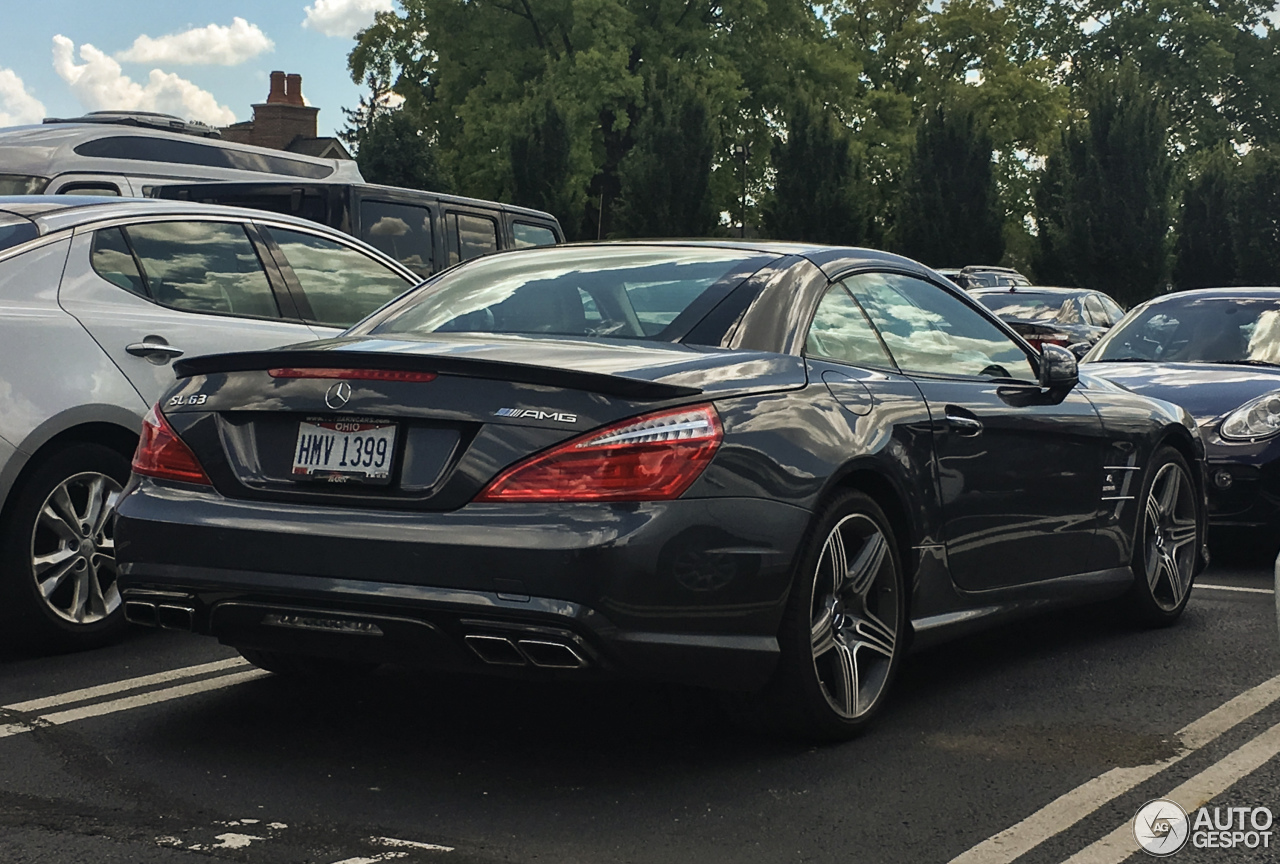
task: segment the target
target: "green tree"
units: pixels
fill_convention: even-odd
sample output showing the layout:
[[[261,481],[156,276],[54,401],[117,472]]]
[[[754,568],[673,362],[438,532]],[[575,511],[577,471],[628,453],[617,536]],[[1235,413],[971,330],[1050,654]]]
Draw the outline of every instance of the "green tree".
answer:
[[[571,143],[564,115],[554,103],[548,100],[540,112],[529,121],[528,126],[511,140],[510,151],[514,203],[552,213],[560,222],[569,240],[581,239],[580,230],[582,218],[582,192],[574,183],[571,159]]]
[[[1179,289],[1234,284],[1236,276],[1236,235],[1234,199],[1237,191],[1239,168],[1234,152],[1226,147],[1219,147],[1207,153],[1197,174],[1186,183],[1182,198],[1177,238],[1175,245],[1174,282]]]
[[[441,192],[450,192],[451,184],[440,166],[436,146],[419,130],[419,126],[404,109],[387,109],[376,113],[360,126],[350,127],[342,137],[354,147],[356,161],[365,180],[372,183]]]
[[[774,188],[763,209],[764,227],[769,235],[778,239],[849,245],[862,245],[872,241],[872,232],[870,190],[856,167],[851,139],[846,129],[826,110],[815,110],[802,103],[791,110],[785,139],[775,142],[772,157],[775,174]]]
[[[1254,285],[1280,285],[1280,156],[1269,150],[1255,149],[1244,158],[1235,200],[1236,275],[1239,284]]]
[[[710,235],[717,223],[717,215],[710,197],[710,181],[716,144],[705,103],[696,94],[669,87],[652,93],[634,132],[635,142],[619,167],[620,193],[614,220],[617,235],[627,237],[696,237]]]
[[[962,103],[934,106],[925,112],[919,124],[914,158],[906,179],[895,222],[894,245],[901,253],[934,266],[1000,262],[1004,252],[1004,214],[993,172],[991,136],[974,110]]]
[[[1071,86],[1079,87],[1100,70],[1132,63],[1153,91],[1166,102],[1179,122],[1173,133],[1176,143],[1189,152],[1228,141],[1268,142],[1280,135],[1280,50],[1280,39],[1269,17],[1276,6],[1272,0],[1024,0],[1008,0],[1021,33],[1036,55],[1051,64]]]
[[[1170,150],[1168,110],[1131,66],[1091,83],[1085,97],[1086,115],[1071,122],[1063,132],[1060,152],[1046,164],[1045,188],[1036,203],[1042,255],[1035,268],[1040,277],[1061,275],[1063,282],[1106,292],[1127,306],[1149,298],[1164,285],[1169,253],[1174,167]]]

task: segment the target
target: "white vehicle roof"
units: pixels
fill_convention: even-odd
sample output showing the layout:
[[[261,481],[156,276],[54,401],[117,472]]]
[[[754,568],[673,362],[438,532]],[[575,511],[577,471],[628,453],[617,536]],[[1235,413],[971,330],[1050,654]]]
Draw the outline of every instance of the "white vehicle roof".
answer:
[[[130,126],[96,123],[60,123],[0,128],[0,175],[32,176],[52,180],[63,174],[115,174],[155,184],[209,180],[232,181],[297,179],[364,182],[357,165],[349,160],[325,159],[220,140]]]

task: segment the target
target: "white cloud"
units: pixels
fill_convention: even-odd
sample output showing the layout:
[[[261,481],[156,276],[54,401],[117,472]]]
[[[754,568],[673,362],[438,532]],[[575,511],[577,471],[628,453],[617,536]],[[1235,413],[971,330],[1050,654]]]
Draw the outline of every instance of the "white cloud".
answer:
[[[10,69],[0,68],[0,127],[38,123],[46,114],[45,106],[28,92],[21,78]]]
[[[393,0],[315,0],[314,4],[306,7],[306,17],[302,25],[327,35],[349,38],[354,36],[357,32],[373,23],[375,13],[389,11],[393,8]]]
[[[53,63],[55,70],[68,84],[82,106],[89,110],[134,110],[163,112],[216,125],[226,125],[235,121],[234,113],[225,106],[219,105],[213,95],[175,74],[153,69],[146,84],[139,84],[124,74],[118,62],[87,42],[79,48],[80,66],[74,62],[75,46],[72,40],[60,34],[53,37]]]
[[[155,38],[145,35],[139,35],[130,48],[115,55],[118,60],[137,63],[162,63],[176,65],[216,65],[233,66],[266,52],[274,50],[274,43],[257,25],[251,24],[243,18],[235,17],[230,27],[213,24]]]

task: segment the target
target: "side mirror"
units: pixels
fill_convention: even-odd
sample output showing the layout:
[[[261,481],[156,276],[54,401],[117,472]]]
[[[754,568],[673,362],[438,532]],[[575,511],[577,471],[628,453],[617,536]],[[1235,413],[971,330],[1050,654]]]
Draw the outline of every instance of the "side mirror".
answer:
[[[1040,386],[1049,390],[1069,390],[1078,383],[1078,367],[1075,355],[1067,349],[1057,345],[1045,344],[1042,348],[1040,366]]]

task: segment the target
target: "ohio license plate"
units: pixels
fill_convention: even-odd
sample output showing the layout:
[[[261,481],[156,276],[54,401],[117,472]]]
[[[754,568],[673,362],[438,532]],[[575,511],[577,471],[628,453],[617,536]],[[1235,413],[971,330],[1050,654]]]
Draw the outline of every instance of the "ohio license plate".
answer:
[[[345,480],[370,481],[385,481],[389,479],[396,432],[396,424],[370,421],[305,421],[300,423],[295,450],[292,470],[294,475],[341,482]]]

